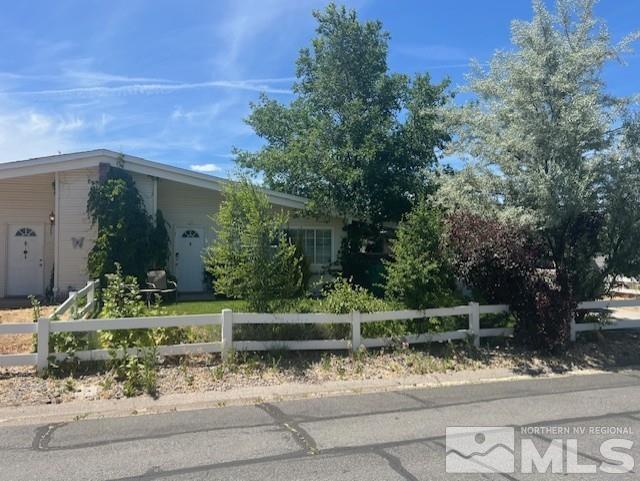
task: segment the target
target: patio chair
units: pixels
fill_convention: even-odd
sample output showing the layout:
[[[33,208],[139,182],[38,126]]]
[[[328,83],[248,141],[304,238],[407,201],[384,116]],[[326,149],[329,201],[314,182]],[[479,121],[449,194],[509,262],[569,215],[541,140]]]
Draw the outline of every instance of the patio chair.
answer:
[[[172,296],[177,304],[177,283],[167,279],[167,274],[165,270],[152,270],[147,273],[147,285],[150,290],[154,290],[164,298],[166,296]]]

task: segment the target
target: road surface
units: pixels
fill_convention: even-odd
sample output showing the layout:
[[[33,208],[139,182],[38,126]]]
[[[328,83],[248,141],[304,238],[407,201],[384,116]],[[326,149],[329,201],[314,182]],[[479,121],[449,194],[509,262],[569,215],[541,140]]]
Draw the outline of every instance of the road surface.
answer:
[[[601,442],[611,437],[621,437],[635,442],[629,452],[640,468],[640,372],[625,371],[619,373],[409,390],[383,393],[222,408],[152,415],[93,420],[38,426],[0,426],[0,480],[12,481],[27,480],[261,480],[452,480],[491,479],[638,480],[638,474],[520,474],[520,456],[516,447],[515,473],[506,474],[446,474],[445,469],[445,429],[452,426],[515,426],[517,447],[521,438],[529,436],[542,453],[552,438],[578,437],[574,434],[555,433],[563,428],[597,428],[598,432],[579,436],[576,457],[578,464],[598,467],[605,460],[599,451]],[[521,426],[538,427],[538,435],[521,434]],[[615,429],[616,436],[601,432],[603,428]]]

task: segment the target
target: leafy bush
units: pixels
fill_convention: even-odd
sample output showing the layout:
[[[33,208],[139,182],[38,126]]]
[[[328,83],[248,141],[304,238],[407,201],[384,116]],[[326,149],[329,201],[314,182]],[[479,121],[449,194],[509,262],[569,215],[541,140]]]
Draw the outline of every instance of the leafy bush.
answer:
[[[339,276],[335,281],[327,286],[323,291],[324,297],[318,307],[318,311],[339,314],[345,314],[355,311],[366,313],[393,310],[393,306],[387,302],[376,297],[366,289]],[[363,337],[394,337],[406,334],[407,324],[400,321],[387,321],[383,322],[364,323],[361,327]],[[348,326],[339,326],[337,330],[341,329],[348,330]]]
[[[153,397],[157,397],[157,357],[155,349],[151,348],[144,348],[141,359],[135,355],[128,355],[125,350],[121,353],[115,350],[111,354],[111,358],[110,365],[117,379],[123,382],[123,391],[126,397],[132,397],[145,392]]]
[[[388,297],[403,304],[412,309],[420,309],[450,305],[454,298],[455,283],[451,268],[443,242],[443,223],[439,212],[422,200],[416,204],[411,212],[404,217],[397,230],[397,237],[392,243],[392,261],[385,261],[385,290]]]
[[[342,277],[338,277],[335,281],[327,286],[323,291],[324,297],[320,305],[320,311],[338,314],[346,314],[353,311],[366,312],[384,311],[389,309],[389,305],[383,300],[377,298],[366,289],[350,282],[346,279]]]
[[[112,274],[107,274],[107,284],[103,291],[103,306],[101,314],[103,318],[119,318],[142,317],[149,314],[157,316],[163,315],[164,311],[159,305],[157,301],[155,306],[150,310],[146,308],[136,280],[133,276],[124,276],[120,265],[116,262],[116,272]],[[178,344],[188,339],[189,331],[183,328],[175,327],[166,327],[168,328],[111,330],[101,332],[100,339],[102,344],[111,349],[115,349],[123,347],[148,347],[152,346]]]
[[[115,272],[106,275],[107,281],[107,286],[102,290],[103,300],[102,316],[108,318],[118,318],[139,317],[144,314],[145,307],[136,278],[129,275],[124,275],[120,263],[115,263]]]
[[[231,297],[246,300],[250,308],[257,311],[269,311],[275,309],[281,300],[294,298],[302,294],[303,286],[302,258],[283,230],[288,218],[284,212],[274,212],[267,196],[244,178],[238,185],[229,185],[216,218],[216,240],[207,249],[204,256],[205,267],[214,279],[214,291]]]
[[[384,267],[383,260],[387,256],[383,253],[387,235],[382,233],[380,227],[362,222],[354,221],[344,227],[345,235],[341,243],[340,254],[340,261],[343,276],[355,284],[363,287],[378,297],[384,297]]]
[[[471,287],[485,302],[510,304],[515,320],[515,337],[521,343],[533,348],[553,351],[563,348],[568,341],[569,329],[575,303],[557,287],[556,271],[541,269],[542,260],[540,243],[533,231],[526,227],[476,214],[458,212],[448,218],[448,241],[453,257],[453,263],[459,277]]]
[[[511,302],[519,298],[522,293],[530,287],[531,278],[534,278],[540,253],[537,241],[533,232],[526,228],[513,223],[468,212],[458,212],[448,217],[448,244],[452,254],[452,262],[457,275],[477,292],[483,302],[494,303]]]
[[[96,241],[88,255],[87,266],[91,277],[104,280],[106,274],[114,271],[117,262],[124,272],[134,276],[141,282],[145,279],[147,270],[151,268],[164,268],[168,259],[169,247],[169,239],[164,219],[161,212],[156,212],[156,222],[146,211],[143,199],[139,192],[131,175],[121,168],[109,167],[107,171],[101,171],[100,179],[91,183],[87,204],[87,211],[92,222],[98,229]]]
[[[149,257],[147,269],[166,269],[170,253],[170,244],[169,233],[167,228],[168,224],[161,210],[157,210],[154,223],[152,221],[151,231],[149,235]]]

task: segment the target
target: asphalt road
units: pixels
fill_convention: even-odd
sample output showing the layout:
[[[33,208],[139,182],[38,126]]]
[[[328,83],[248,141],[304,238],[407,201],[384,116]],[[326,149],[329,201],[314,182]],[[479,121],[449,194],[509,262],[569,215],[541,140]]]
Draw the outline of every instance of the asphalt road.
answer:
[[[626,371],[620,373],[401,391],[376,394],[308,400],[131,417],[81,421],[41,426],[0,426],[0,480],[84,480],[323,480],[327,479],[364,480],[428,480],[515,479],[638,480],[638,474],[521,474],[518,446],[522,438],[530,438],[543,454],[551,438],[578,438],[576,460],[581,465],[599,466],[606,458],[601,455],[600,442],[612,437],[628,439],[635,443],[628,452],[640,467],[640,372]],[[515,474],[446,474],[445,469],[445,429],[449,426],[512,426],[516,428]],[[588,429],[584,435],[549,432],[575,427]],[[522,434],[521,426],[540,428],[537,435]],[[615,427],[617,433],[588,432],[589,427],[598,429]]]

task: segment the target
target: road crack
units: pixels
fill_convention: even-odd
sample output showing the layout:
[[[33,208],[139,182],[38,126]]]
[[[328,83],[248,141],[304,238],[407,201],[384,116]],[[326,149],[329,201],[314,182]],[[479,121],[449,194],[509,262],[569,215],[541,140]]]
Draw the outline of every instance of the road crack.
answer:
[[[52,438],[55,431],[67,425],[69,423],[56,423],[43,426],[36,429],[34,438],[32,444],[32,449],[36,451],[45,451],[50,449],[49,444]]]
[[[320,452],[314,439],[310,434],[298,425],[298,423],[289,418],[285,413],[274,405],[269,403],[264,403],[256,405],[256,407],[264,411],[282,428],[290,433],[298,446],[299,446],[310,455],[316,455]]]
[[[385,460],[388,464],[390,468],[398,474],[404,479],[408,481],[419,481],[417,477],[415,476],[404,467],[400,459],[386,451],[381,449],[374,449],[373,452]]]

